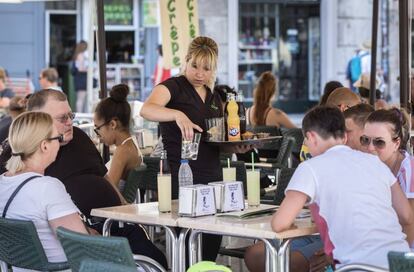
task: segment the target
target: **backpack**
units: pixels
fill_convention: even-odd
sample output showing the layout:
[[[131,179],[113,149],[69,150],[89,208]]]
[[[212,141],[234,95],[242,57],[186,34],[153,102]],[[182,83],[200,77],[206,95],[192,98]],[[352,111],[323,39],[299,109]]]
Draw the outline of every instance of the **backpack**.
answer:
[[[369,54],[367,53],[363,53],[365,54],[359,55],[359,54],[355,56],[349,61],[347,69],[347,78],[349,78],[352,82],[356,82],[359,78],[361,74],[361,59]]]

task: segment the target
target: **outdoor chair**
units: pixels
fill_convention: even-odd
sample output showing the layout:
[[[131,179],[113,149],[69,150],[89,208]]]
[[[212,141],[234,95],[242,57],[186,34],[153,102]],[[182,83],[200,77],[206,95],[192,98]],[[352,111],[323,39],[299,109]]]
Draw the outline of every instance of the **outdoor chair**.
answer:
[[[103,261],[132,267],[138,265],[146,271],[151,271],[147,269],[150,269],[157,272],[162,272],[166,270],[157,262],[145,256],[139,255],[133,255],[127,239],[123,237],[107,237],[82,234],[68,230],[60,226],[57,230],[57,235],[62,245],[71,268],[75,272],[80,271],[81,262],[86,259],[90,259],[98,261]]]
[[[335,272],[353,272],[351,271],[359,272],[363,271],[368,272],[389,272],[389,270],[382,268],[370,265],[362,264],[347,264],[349,265],[344,265],[344,266],[335,270]]]
[[[0,218],[0,261],[5,263],[8,265],[27,269],[45,271],[61,271],[69,268],[69,264],[66,262],[50,263],[48,260],[38,236],[36,229],[33,223],[34,222],[21,220],[4,218]]]
[[[145,192],[143,201],[141,202],[149,202],[150,200],[150,192],[157,192],[157,174],[159,173],[160,161],[160,157],[154,157],[144,156],[143,161],[147,167],[145,172],[143,176],[143,179],[139,180],[138,185],[139,190]]]
[[[280,170],[278,180],[277,187],[274,195],[274,199],[272,204],[276,205],[280,205],[282,202],[285,196],[285,190],[289,184],[290,180],[296,169],[294,168],[284,168]]]
[[[394,252],[392,251],[388,253],[388,259],[390,272],[409,272],[414,271],[414,253],[410,252]]]
[[[126,180],[124,189],[122,192],[122,194],[126,201],[130,203],[141,203],[141,197],[139,189],[140,185],[144,183],[145,176],[146,176],[147,167],[144,163],[138,167],[137,168],[130,171]]]
[[[137,272],[137,269],[135,265],[134,266],[130,266],[108,262],[92,260],[87,259],[83,261],[82,260],[79,272]]]
[[[294,138],[295,141],[292,150],[293,158],[295,158],[293,165],[293,167],[296,167],[300,160],[299,158],[300,156],[300,152],[304,141],[304,137],[301,128],[293,128],[289,129],[281,129],[281,132],[284,137],[290,137]]]

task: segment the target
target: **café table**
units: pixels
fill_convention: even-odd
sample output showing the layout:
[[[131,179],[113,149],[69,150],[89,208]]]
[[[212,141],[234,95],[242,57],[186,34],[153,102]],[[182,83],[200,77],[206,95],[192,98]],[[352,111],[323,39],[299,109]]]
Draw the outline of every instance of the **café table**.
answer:
[[[199,235],[203,233],[207,233],[245,238],[258,239],[263,241],[266,247],[266,271],[289,271],[289,245],[292,239],[303,236],[310,235],[317,233],[317,229],[310,218],[301,219],[297,219],[293,228],[280,233],[275,233],[271,228],[270,223],[272,215],[241,219],[228,217],[221,217],[216,215],[193,218],[178,216],[178,200],[172,200],[172,213],[162,213],[158,212],[158,202],[153,202],[112,207],[93,209],[90,214],[98,217],[107,218],[103,228],[103,236],[110,236],[110,228],[113,221],[137,223],[143,225],[158,226],[165,227],[166,235],[172,240],[172,272],[179,272],[185,271],[185,239],[191,228],[191,233],[189,239],[189,250],[190,266],[200,260],[200,251],[198,247],[199,239]],[[176,232],[176,227],[180,227],[180,233]],[[261,207],[267,207],[271,205],[261,204]]]
[[[172,202],[172,212],[168,213],[160,213],[158,210],[158,202],[153,202],[127,205],[103,208],[92,209],[91,214],[93,216],[107,218],[103,227],[103,236],[110,236],[110,232],[111,224],[115,221],[129,223],[135,223],[150,226],[159,226],[164,228],[166,233],[166,239],[168,239],[172,242],[171,247],[172,254],[171,263],[172,272],[180,271],[184,271],[185,267],[185,240],[188,230],[186,229],[181,229],[177,233],[178,209],[178,201],[174,200]]]
[[[289,272],[289,246],[292,239],[308,235],[316,234],[318,231],[315,225],[310,218],[298,219],[295,220],[294,227],[283,232],[277,233],[273,231],[270,224],[272,215],[268,215],[258,217],[243,219],[228,217],[210,216],[195,218],[178,218],[178,226],[187,229],[191,229],[191,233],[189,239],[189,263],[191,265],[199,261],[198,246],[197,239],[200,234],[206,233],[236,237],[255,239],[263,241],[266,247],[266,271],[270,271]]]

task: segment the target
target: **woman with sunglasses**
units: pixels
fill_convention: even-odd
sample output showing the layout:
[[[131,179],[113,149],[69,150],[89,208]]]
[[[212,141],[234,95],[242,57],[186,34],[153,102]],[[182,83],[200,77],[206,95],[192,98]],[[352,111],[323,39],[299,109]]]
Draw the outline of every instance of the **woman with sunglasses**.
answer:
[[[405,112],[395,108],[386,110],[382,109],[372,112],[368,117],[365,123],[363,135],[360,138],[362,150],[378,156],[381,161],[385,163],[396,177],[412,208],[414,211],[414,185],[412,182],[414,178],[414,158],[406,150],[409,137],[409,128],[408,119]],[[407,226],[403,226],[408,241],[414,241],[414,224]],[[412,249],[414,245],[410,243]]]
[[[95,132],[102,142],[109,146],[115,144],[116,148],[112,158],[107,164],[108,171],[105,178],[111,183],[118,192],[123,202],[126,202],[119,192],[123,190],[126,179],[130,170],[134,169],[140,165],[142,161],[142,156],[135,136],[131,136],[130,129],[131,109],[127,99],[129,88],[124,84],[114,85],[110,92],[110,96],[102,100],[97,106],[94,113]]]
[[[0,176],[0,211],[5,218],[33,221],[49,262],[58,262],[67,261],[64,252],[55,234],[57,227],[61,226],[74,231],[83,233],[87,232],[79,216],[79,210],[72,201],[70,195],[66,192],[65,187],[58,179],[48,176],[44,176],[45,170],[55,159],[60,146],[59,142],[63,140],[63,136],[58,134],[57,130],[53,125],[53,121],[50,115],[42,112],[26,112],[18,116],[13,122],[11,126],[8,139],[12,152],[12,156],[6,164],[7,172]],[[17,192],[13,198],[13,192]],[[18,190],[18,186],[23,186]]]

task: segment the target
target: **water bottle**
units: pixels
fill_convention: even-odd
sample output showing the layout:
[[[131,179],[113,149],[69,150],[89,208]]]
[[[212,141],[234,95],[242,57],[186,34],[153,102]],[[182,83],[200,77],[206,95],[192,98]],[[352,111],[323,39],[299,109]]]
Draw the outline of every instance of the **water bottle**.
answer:
[[[188,160],[181,160],[181,164],[179,170],[178,177],[179,183],[179,187],[190,185],[193,185],[193,176],[191,168],[190,168]]]

